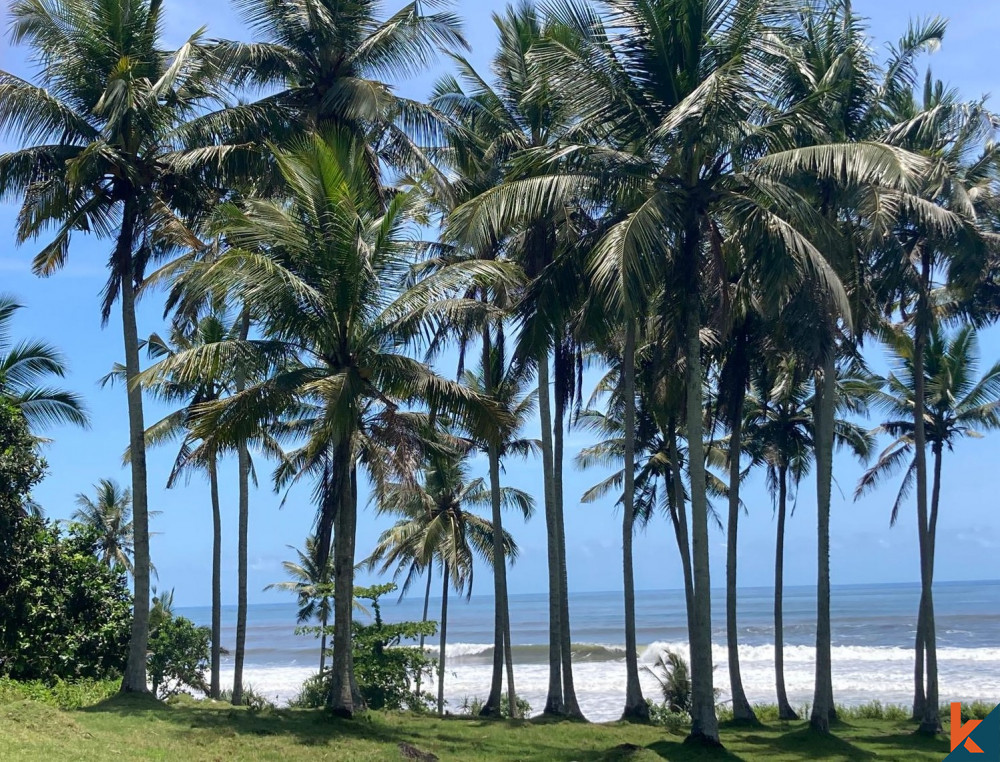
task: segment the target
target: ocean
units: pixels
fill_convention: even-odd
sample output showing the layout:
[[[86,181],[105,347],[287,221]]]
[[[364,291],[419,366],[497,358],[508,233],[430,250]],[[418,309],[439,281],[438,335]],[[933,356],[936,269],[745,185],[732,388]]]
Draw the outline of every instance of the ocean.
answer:
[[[836,702],[856,705],[871,701],[908,704],[912,698],[913,646],[919,589],[917,584],[834,586],[832,595],[833,675]],[[1000,582],[938,583],[935,594],[941,702],[1000,699]],[[594,722],[618,719],[624,700],[623,601],[619,592],[571,594],[570,599],[576,693],[583,713]],[[296,609],[293,601],[249,606],[245,682],[280,705],[295,697],[304,679],[318,671],[318,638],[294,634]],[[472,600],[450,596],[445,693],[449,709],[457,713],[465,700],[487,695],[491,680],[493,597],[473,596]],[[511,595],[510,602],[516,690],[538,713],[543,708],[547,684],[547,595]],[[739,590],[740,657],[744,687],[751,702],[774,702],[772,592],[768,587]],[[815,597],[812,587],[787,587],[784,595],[786,684],[791,703],[798,707],[811,702],[814,667]],[[665,648],[688,655],[682,590],[637,591],[637,635],[642,663],[651,665]],[[723,590],[713,591],[714,682],[723,702],[729,697]],[[419,620],[423,599],[415,595],[397,604],[394,599],[384,599],[382,609],[385,621]],[[235,640],[235,606],[223,607],[223,645],[231,650]],[[210,607],[177,608],[177,612],[201,624],[210,624]],[[645,696],[659,701],[658,682],[644,670],[640,672]],[[232,679],[231,656],[224,661],[223,686]],[[441,600],[432,598],[431,619]]]

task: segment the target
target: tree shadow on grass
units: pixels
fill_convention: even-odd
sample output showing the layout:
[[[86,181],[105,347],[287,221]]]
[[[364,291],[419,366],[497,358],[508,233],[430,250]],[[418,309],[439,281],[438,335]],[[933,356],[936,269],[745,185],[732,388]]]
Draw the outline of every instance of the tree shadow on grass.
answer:
[[[712,748],[697,744],[686,743],[682,740],[663,740],[652,743],[646,747],[657,754],[662,758],[676,762],[685,762],[697,760],[711,760],[721,762],[741,762],[743,758],[725,748]]]
[[[797,759],[810,759],[843,758],[854,760],[864,760],[876,758],[874,753],[859,747],[847,740],[834,734],[821,734],[807,727],[775,736],[766,737],[755,735],[743,736],[743,742],[768,747],[776,754],[790,755]],[[762,748],[761,753],[767,754],[766,750]]]

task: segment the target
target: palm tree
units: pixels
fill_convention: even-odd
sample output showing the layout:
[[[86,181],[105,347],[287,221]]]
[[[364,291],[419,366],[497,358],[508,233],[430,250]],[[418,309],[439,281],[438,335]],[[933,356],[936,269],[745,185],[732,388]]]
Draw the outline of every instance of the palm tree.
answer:
[[[212,577],[212,630],[210,698],[217,699],[221,696],[221,563],[222,531],[218,473],[219,452],[214,442],[193,437],[188,427],[193,412],[198,405],[217,400],[235,390],[233,374],[226,368],[224,374],[187,381],[169,378],[147,387],[157,399],[182,406],[147,428],[145,435],[147,447],[178,438],[182,440],[167,482],[168,489],[175,486],[179,478],[194,469],[204,470],[209,479],[213,527]],[[149,357],[157,361],[174,357],[179,353],[192,348],[235,338],[238,329],[229,322],[222,310],[215,310],[187,326],[181,321],[174,324],[169,342],[155,333],[144,343]],[[241,684],[241,668],[235,678],[236,684]],[[124,368],[118,368],[117,374],[124,377]]]
[[[120,565],[130,574],[134,574],[134,531],[132,515],[132,495],[130,490],[109,479],[102,479],[94,485],[95,496],[91,497],[82,493],[77,493],[75,501],[78,507],[72,515],[72,520],[95,532],[98,539],[97,544],[102,562],[110,566]]]
[[[381,562],[382,573],[395,564],[398,574],[405,567],[409,568],[404,590],[417,570],[426,569],[430,580],[430,567],[437,562],[442,572],[442,602],[439,637],[438,689],[437,704],[438,713],[443,715],[447,633],[448,595],[450,587],[471,597],[473,578],[473,559],[477,554],[489,563],[493,561],[495,527],[490,521],[465,510],[462,506],[492,504],[491,491],[482,478],[470,479],[465,459],[470,444],[458,444],[462,449],[456,452],[439,452],[431,456],[423,474],[423,483],[391,482],[382,486],[377,495],[379,512],[404,517],[382,535],[368,562],[373,567]],[[527,518],[533,510],[532,498],[523,492],[510,487],[502,489],[502,501],[510,507],[517,507]],[[500,543],[505,560],[517,557],[517,547],[510,535],[504,532]]]
[[[514,160],[521,153],[557,145],[576,115],[574,103],[550,84],[532,58],[532,49],[549,34],[556,34],[564,44],[572,44],[567,27],[555,24],[530,1],[523,1],[493,16],[499,33],[499,47],[493,61],[494,80],[488,83],[465,59],[455,56],[459,76],[440,85],[431,104],[465,127],[463,134],[480,143],[485,171],[470,193],[457,198],[444,237],[471,251],[505,255],[520,264],[528,283],[507,306],[521,325],[514,354],[517,363],[537,369],[549,579],[549,683],[544,713],[583,718],[574,692],[562,494],[562,447],[566,407],[573,385],[566,324],[582,291],[578,283],[583,261],[575,255],[576,227],[553,216],[537,216],[529,224],[497,226],[484,236],[468,236],[468,210],[513,179],[524,176]],[[554,388],[549,379],[553,367],[556,375]]]
[[[927,541],[931,574],[933,570],[944,451],[953,449],[955,442],[965,437],[980,438],[982,432],[1000,427],[1000,363],[995,364],[981,377],[977,378],[979,361],[977,332],[972,326],[965,326],[949,337],[938,323],[931,327],[923,357],[924,381],[922,385],[925,397],[923,421],[926,438],[933,459]],[[903,478],[890,514],[890,525],[894,525],[905,502],[912,494],[916,481],[916,459],[913,411],[916,406],[916,351],[914,338],[902,330],[887,333],[896,369],[887,376],[874,379],[878,389],[872,394],[872,406],[889,417],[876,430],[893,437],[893,441],[879,456],[876,462],[860,479],[855,494],[856,500],[902,469]],[[923,651],[927,630],[934,628],[933,613],[925,611],[923,624],[918,615],[918,631],[924,636],[917,641],[918,687],[922,688]],[[915,718],[923,720],[925,715],[915,712]]]
[[[268,436],[290,439],[301,446],[283,455],[274,479],[279,487],[310,477],[316,479],[318,560],[325,564],[333,541],[335,597],[331,709],[348,716],[364,704],[354,682],[351,652],[351,618],[359,464],[377,484],[393,474],[410,472],[423,445],[418,424],[423,417],[404,409],[419,402],[469,425],[495,425],[501,417],[459,384],[441,379],[426,366],[399,351],[418,330],[425,313],[416,314],[401,294],[407,272],[407,259],[421,245],[411,236],[410,218],[418,199],[413,192],[397,192],[386,205],[369,181],[366,147],[343,133],[331,133],[326,140],[315,136],[276,154],[289,201],[252,200],[223,207],[218,217],[230,249],[204,265],[200,278],[218,293],[227,293],[260,317],[260,337],[225,341],[183,352],[148,372],[150,382],[176,373],[181,380],[205,377],[237,359],[249,370],[246,388],[223,400],[202,405],[192,431],[197,435],[213,435],[228,443],[255,442],[266,448]],[[424,292],[421,302],[433,303]]]
[[[799,718],[787,699],[784,674],[783,597],[785,527],[790,495],[796,494],[802,479],[807,476],[815,459],[816,441],[815,403],[806,362],[789,352],[770,357],[758,370],[744,413],[745,448],[751,459],[751,468],[761,466],[765,468],[768,488],[775,502],[776,522],[775,576],[774,597],[775,681],[780,719],[789,720]],[[835,444],[850,450],[855,457],[865,461],[873,449],[873,439],[862,427],[843,416],[861,412],[870,392],[869,380],[863,375],[852,376],[843,372],[838,379],[838,416],[834,420]]]
[[[925,416],[924,357],[933,333],[935,278],[942,274],[946,285],[959,292],[974,291],[986,274],[998,248],[994,225],[999,149],[994,138],[996,118],[987,111],[983,102],[964,103],[927,73],[921,103],[910,89],[893,93],[889,106],[895,122],[888,139],[905,148],[926,156],[933,166],[916,195],[923,206],[901,207],[892,227],[891,243],[876,264],[883,284],[884,311],[887,315],[898,312],[913,332],[914,391],[914,474],[922,587],[917,646],[919,664],[915,668],[914,714],[921,718],[921,732],[933,734],[940,732],[936,643],[933,607],[933,548],[928,507]],[[920,677],[926,659],[926,690]]]
[[[528,390],[529,378],[524,370],[506,362],[502,328],[498,328],[496,346],[490,341],[491,335],[488,329],[483,332],[483,357],[477,372],[465,372],[462,382],[475,392],[492,401],[507,415],[509,423],[478,434],[473,438],[480,450],[485,451],[488,457],[491,516],[494,546],[492,555],[493,561],[495,608],[494,652],[490,694],[480,713],[484,716],[501,716],[502,666],[506,663],[509,713],[512,718],[517,718],[517,698],[514,681],[508,593],[506,575],[506,560],[501,543],[503,539],[502,510],[505,492],[501,484],[501,471],[505,462],[514,457],[525,458],[541,449],[539,441],[522,437],[521,433],[535,412],[537,390]],[[530,507],[533,503],[526,498],[525,505]]]
[[[916,81],[915,58],[939,44],[946,24],[938,17],[910,26],[880,70],[869,51],[866,28],[854,14],[850,1],[806,7],[794,20],[777,49],[781,72],[777,100],[788,104],[798,117],[786,135],[791,145],[812,154],[827,153],[831,142],[850,145],[857,160],[888,149],[907,170],[892,181],[872,164],[864,174],[846,183],[830,177],[816,179],[811,172],[798,178],[810,200],[837,235],[823,246],[825,255],[851,294],[850,313],[815,294],[802,295],[809,303],[797,306],[797,319],[789,322],[796,347],[809,350],[815,370],[818,543],[816,666],[815,692],[810,722],[812,727],[826,733],[835,714],[832,683],[830,609],[829,526],[834,430],[837,357],[855,351],[861,338],[872,329],[879,307],[886,303],[883,291],[896,280],[878,260],[887,248],[886,231],[893,228],[898,209],[924,222],[939,226],[942,220],[915,193],[930,165],[912,152],[900,149],[892,103],[909,95]]]
[[[325,664],[328,622],[332,612],[333,592],[333,568],[329,558],[325,564],[319,564],[317,554],[318,544],[316,536],[309,536],[305,542],[305,552],[288,545],[298,555],[298,561],[283,561],[282,565],[291,580],[266,585],[265,590],[277,589],[294,593],[298,598],[298,623],[305,623],[314,618],[319,621],[321,635],[319,672],[321,679],[325,672]]]
[[[206,148],[192,153],[185,149],[187,123],[217,93],[215,70],[196,33],[175,53],[161,50],[162,6],[158,0],[86,0],[69,4],[44,0],[23,0],[12,5],[10,34],[13,44],[27,44],[38,73],[36,83],[0,71],[0,128],[23,147],[0,156],[0,196],[21,195],[21,207],[16,234],[17,242],[31,241],[52,227],[57,232],[34,259],[34,272],[47,276],[62,267],[68,257],[72,233],[92,233],[112,242],[109,277],[101,298],[104,323],[120,297],[126,365],[134,520],[135,563],[134,584],[135,612],[122,691],[145,693],[150,561],[142,393],[135,380],[139,373],[139,342],[135,309],[136,289],[142,284],[148,262],[179,248],[200,245],[176,214],[198,209],[203,170],[223,149]]]
[[[612,271],[622,274],[635,294],[667,281],[683,299],[665,300],[663,317],[671,319],[686,345],[686,422],[689,441],[695,605],[691,658],[694,693],[692,737],[718,743],[712,682],[707,500],[704,474],[701,334],[703,309],[717,307],[719,288],[730,276],[716,244],[724,231],[745,245],[767,277],[768,301],[784,304],[807,283],[814,283],[843,316],[850,314],[843,286],[809,237],[825,228],[814,207],[779,178],[791,166],[833,180],[845,166],[851,177],[877,178],[884,183],[901,182],[910,168],[897,151],[881,146],[825,146],[820,150],[771,151],[759,135],[782,130],[783,116],[767,106],[763,88],[771,59],[765,43],[775,23],[768,10],[741,4],[660,0],[651,4],[617,0],[608,4],[617,27],[614,33],[605,30],[603,14],[569,3],[554,12],[583,41],[571,47],[556,41],[538,43],[532,59],[564,97],[576,104],[582,116],[573,137],[601,136],[600,145],[586,140],[551,151],[536,151],[524,160],[535,175],[488,192],[458,210],[469,240],[483,240],[521,220],[562,214],[584,199],[594,199],[594,215],[609,210],[615,223],[597,245]]]
[[[228,107],[204,119],[207,130],[231,142],[257,144],[269,141],[282,143],[331,128],[344,131],[366,145],[373,188],[381,184],[379,164],[383,160],[393,167],[424,171],[430,167],[419,146],[440,133],[440,118],[426,105],[397,95],[389,82],[398,82],[430,66],[439,51],[466,47],[458,17],[449,11],[426,12],[424,3],[413,0],[385,19],[379,19],[380,5],[372,0],[344,4],[328,0],[237,0],[236,11],[258,39],[249,43],[221,41],[213,49],[227,75],[244,88],[263,93],[259,101]],[[252,178],[260,186],[259,173]]]
[[[30,427],[36,429],[56,423],[70,423],[83,427],[89,426],[89,417],[81,398],[73,392],[42,385],[48,377],[62,378],[66,371],[65,361],[60,352],[51,345],[35,340],[23,341],[14,345],[10,344],[10,327],[14,314],[23,307],[10,296],[0,295],[0,398],[21,412]]]

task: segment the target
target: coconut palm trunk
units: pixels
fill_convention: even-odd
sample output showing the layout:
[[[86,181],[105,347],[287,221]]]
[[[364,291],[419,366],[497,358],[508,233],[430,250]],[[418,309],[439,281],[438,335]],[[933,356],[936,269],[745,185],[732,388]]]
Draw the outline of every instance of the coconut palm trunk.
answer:
[[[440,630],[438,666],[438,681],[437,710],[439,715],[444,715],[444,685],[446,662],[447,628],[449,583],[449,565],[446,560],[443,566],[442,583],[441,625]]]
[[[350,439],[335,448],[337,462],[334,469],[336,483],[331,487],[335,492],[338,509],[333,521],[334,589],[334,635],[332,669],[332,688],[329,699],[330,708],[337,716],[350,717],[362,707],[354,679],[351,630],[353,618],[353,582],[355,555],[357,505],[353,484],[351,459],[352,455]]]
[[[232,704],[238,706],[243,704],[243,673],[245,657],[248,599],[247,593],[248,581],[248,534],[249,512],[249,481],[250,463],[248,445],[242,438],[237,444],[238,486],[238,593],[235,652],[234,657],[234,679],[232,695]],[[241,317],[240,342],[246,342],[249,332],[250,318],[248,310],[244,309]],[[238,368],[235,377],[235,388],[237,395],[246,389],[246,377],[242,369]]]
[[[327,645],[327,633],[328,617],[325,611],[320,620],[321,628],[320,658],[319,669],[319,673],[321,680],[325,672],[325,665]]]
[[[563,477],[565,418],[565,400],[560,390],[566,388],[567,361],[562,352],[557,350],[555,364],[555,423],[553,433],[553,489],[555,509],[555,525],[559,559],[558,565],[559,577],[559,598],[560,648],[564,710],[567,716],[584,719],[575,694],[572,665],[572,643],[568,595],[568,572],[566,548],[563,491]]]
[[[421,623],[426,623],[428,619],[429,609],[429,603],[432,580],[432,564],[427,564],[427,576],[423,606]],[[421,685],[423,669],[417,671],[415,682],[415,692],[419,697]],[[425,635],[422,631],[419,638],[419,645],[420,653],[424,654],[425,639]]]
[[[669,453],[672,465],[673,477],[671,495],[674,511],[673,527],[682,565],[682,571],[685,595],[685,610],[689,644],[693,636],[693,623],[694,591],[690,552],[690,540],[688,530],[682,472],[676,427],[676,423],[672,420],[669,427]]]
[[[565,711],[561,670],[561,625],[559,553],[556,524],[556,516],[553,492],[553,471],[552,426],[548,355],[546,350],[538,360],[538,405],[542,443],[543,483],[547,540],[547,551],[549,598],[549,681],[544,713],[552,715],[563,715]]]
[[[492,541],[493,551],[494,603],[494,644],[491,686],[488,698],[480,713],[484,716],[500,716],[504,662],[506,643],[505,627],[507,618],[506,556],[504,552],[503,541],[499,443],[492,438],[487,445],[489,468],[491,508],[491,518],[494,529]],[[485,328],[483,332],[483,360],[484,390],[488,398],[494,393],[494,382],[492,376],[492,353],[489,329]],[[508,679],[510,690],[513,694],[512,669]],[[516,707],[512,702],[510,709],[512,715]]]
[[[926,686],[924,708],[919,729],[921,733],[936,734],[941,731],[938,703],[938,674],[933,599],[933,566],[928,509],[926,448],[927,442],[924,416],[926,400],[924,359],[927,337],[932,319],[929,298],[931,270],[931,257],[927,246],[921,248],[921,279],[915,328],[913,357],[914,397],[914,452],[918,533],[921,574],[921,599],[919,619],[923,620],[923,641],[926,664]]]
[[[643,696],[639,679],[636,627],[633,555],[633,531],[635,504],[635,360],[636,327],[634,319],[626,318],[626,331],[622,373],[623,377],[624,415],[624,481],[622,529],[625,633],[626,689],[625,703],[622,719],[628,721],[649,722],[649,708]]]
[[[212,574],[212,632],[210,698],[218,700],[221,694],[221,559],[222,533],[217,460],[213,455],[208,466],[209,470],[210,490],[212,507],[213,527]]]
[[[686,363],[686,409],[692,520],[692,562],[694,598],[692,636],[690,647],[692,694],[692,722],[690,737],[710,745],[720,745],[713,681],[711,602],[709,555],[708,514],[702,415],[703,411],[702,372],[700,330],[700,304],[696,257],[699,245],[696,220],[685,234],[685,260],[692,268],[687,302],[686,331],[687,352]]]
[[[832,680],[830,600],[830,520],[834,431],[833,426],[836,397],[835,375],[836,369],[834,350],[831,346],[823,362],[822,377],[817,379],[816,443],[816,455],[818,538],[816,668],[813,705],[810,720],[811,728],[824,733],[829,733],[831,721],[836,717],[833,701]]]
[[[726,591],[726,616],[728,663],[734,719],[741,722],[757,724],[757,718],[747,699],[742,683],[738,647],[737,585],[738,524],[740,507],[740,471],[743,401],[743,389],[736,396],[731,429],[729,459],[729,495],[727,536]]]
[[[517,696],[515,688],[513,667],[511,634],[509,610],[509,601],[505,595],[504,613],[504,638],[505,660],[507,675],[507,692],[509,708],[509,719],[520,719],[520,713],[517,703]]]
[[[784,670],[783,605],[783,577],[785,526],[787,506],[787,466],[782,464],[779,468],[779,488],[776,540],[774,604],[775,673],[779,720],[798,720],[798,715],[791,706],[787,698]]]
[[[133,590],[134,594],[133,615],[128,655],[121,690],[127,693],[148,693],[146,664],[149,628],[150,563],[148,513],[147,475],[143,407],[141,388],[135,381],[139,373],[139,342],[135,310],[135,293],[131,268],[127,268],[121,280],[121,300],[126,368],[126,382],[129,429],[134,545]],[[122,261],[131,261],[134,228],[136,212],[127,203],[115,255]]]

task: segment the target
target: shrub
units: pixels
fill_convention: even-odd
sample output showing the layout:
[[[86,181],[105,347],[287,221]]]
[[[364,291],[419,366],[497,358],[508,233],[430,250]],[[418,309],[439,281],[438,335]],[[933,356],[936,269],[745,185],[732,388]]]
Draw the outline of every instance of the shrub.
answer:
[[[252,712],[268,711],[277,709],[276,704],[263,694],[258,692],[249,684],[245,684],[243,687],[242,706],[246,707]],[[231,702],[232,698],[232,691],[228,689],[220,691],[220,700],[224,702]]]
[[[478,716],[486,702],[478,697],[470,698],[466,696],[459,708],[463,714],[470,716]],[[515,701],[519,718],[527,718],[530,714],[532,708],[529,702],[520,696],[516,696]],[[504,693],[501,697],[500,714],[503,718],[511,718],[509,697]]]
[[[32,516],[20,515],[12,518],[10,541],[0,555],[0,674],[21,681],[41,680],[45,682],[111,679],[120,675],[126,658],[131,618],[131,598],[122,569],[109,567],[96,557],[96,535],[80,528],[71,528],[65,536],[57,525]]]
[[[672,732],[678,732],[690,725],[690,716],[685,712],[676,712],[671,710],[666,703],[657,704],[647,698],[647,703],[649,710],[650,722],[655,725],[663,727]],[[723,721],[720,716],[720,721]]]
[[[172,593],[155,599],[150,614],[150,625],[148,667],[149,677],[154,693],[163,700],[189,688],[208,694],[208,686],[205,674],[209,664],[211,632],[209,628],[196,626],[192,621],[184,617],[174,615],[171,609],[172,597]]]
[[[690,672],[686,661],[678,654],[670,650],[666,650],[660,654],[653,666],[644,668],[659,681],[665,706],[670,712],[680,714],[687,714],[691,707],[691,693]]]
[[[433,697],[425,691],[417,692],[416,685],[418,674],[426,685],[430,682],[432,661],[417,648],[399,647],[406,641],[416,641],[420,635],[434,635],[437,629],[436,622],[409,622],[387,623],[382,620],[379,598],[396,590],[396,585],[391,583],[367,588],[355,588],[355,597],[370,601],[374,621],[367,625],[354,621],[353,626],[353,653],[356,681],[368,707],[372,709],[410,710],[425,711]]]
[[[329,679],[318,673],[304,680],[298,695],[289,702],[290,706],[296,708],[312,709],[323,708],[326,704],[326,700],[330,690]]]

